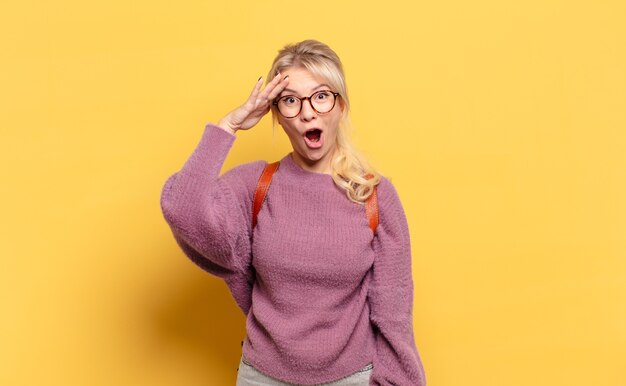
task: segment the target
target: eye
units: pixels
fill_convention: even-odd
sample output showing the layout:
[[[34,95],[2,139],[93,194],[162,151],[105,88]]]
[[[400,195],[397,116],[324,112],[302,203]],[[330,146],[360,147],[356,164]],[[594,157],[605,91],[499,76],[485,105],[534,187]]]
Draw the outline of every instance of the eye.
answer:
[[[286,96],[282,98],[281,97],[281,102],[286,105],[289,106],[290,106],[294,105],[298,103],[298,99],[296,97],[292,96]]]
[[[317,100],[322,101],[327,99],[330,98],[331,93],[328,91],[321,91],[316,93],[314,98]]]

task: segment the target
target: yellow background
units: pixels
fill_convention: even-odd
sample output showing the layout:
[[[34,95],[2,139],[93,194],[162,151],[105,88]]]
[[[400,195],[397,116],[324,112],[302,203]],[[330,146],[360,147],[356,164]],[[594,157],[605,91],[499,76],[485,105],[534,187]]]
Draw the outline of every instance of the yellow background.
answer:
[[[222,282],[197,269],[178,249],[158,207],[160,190],[167,176],[179,169],[196,145],[206,122],[215,121],[245,99],[259,75],[265,75],[277,50],[287,43],[314,37],[331,45],[344,60],[352,99],[356,142],[377,168],[392,179],[404,203],[412,235],[415,288],[414,327],[430,386],[626,385],[626,3],[622,1],[386,1],[374,6],[361,1],[310,2],[212,1],[15,1],[0,6],[0,163],[0,236],[0,385],[233,385],[245,322]],[[267,119],[251,132],[240,133],[224,167],[258,159],[277,160],[291,149],[285,135]]]

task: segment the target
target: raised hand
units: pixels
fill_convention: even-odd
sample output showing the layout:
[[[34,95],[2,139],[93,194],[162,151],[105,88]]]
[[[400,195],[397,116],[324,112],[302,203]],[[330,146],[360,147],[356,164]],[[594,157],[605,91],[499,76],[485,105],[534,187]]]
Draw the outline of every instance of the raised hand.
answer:
[[[289,81],[288,77],[282,78],[279,72],[267,85],[261,92],[263,81],[262,76],[257,82],[245,103],[232,111],[219,121],[218,126],[232,133],[238,130],[246,130],[251,128],[259,122],[263,116],[269,112],[271,103],[284,89],[287,85]]]

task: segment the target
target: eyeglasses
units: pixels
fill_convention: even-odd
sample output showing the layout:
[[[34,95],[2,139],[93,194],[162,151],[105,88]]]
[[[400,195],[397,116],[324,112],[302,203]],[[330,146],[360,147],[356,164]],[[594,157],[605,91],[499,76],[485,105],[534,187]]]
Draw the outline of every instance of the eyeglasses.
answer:
[[[335,107],[336,99],[341,94],[327,90],[322,90],[314,93],[310,96],[301,98],[293,95],[289,95],[281,97],[273,102],[273,105],[277,106],[279,113],[286,118],[294,118],[301,113],[303,101],[308,99],[313,110],[320,114],[328,113]]]

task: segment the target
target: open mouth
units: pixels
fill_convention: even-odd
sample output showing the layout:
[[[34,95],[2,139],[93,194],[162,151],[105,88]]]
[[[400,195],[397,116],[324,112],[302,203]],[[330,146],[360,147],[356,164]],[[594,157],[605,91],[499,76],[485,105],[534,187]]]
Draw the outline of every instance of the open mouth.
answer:
[[[305,134],[306,137],[310,142],[315,143],[319,142],[322,132],[320,129],[310,129],[312,130],[308,130]]]
[[[305,143],[309,149],[319,149],[323,147],[324,142],[324,138],[322,134],[322,130],[317,128],[312,128],[314,129],[307,130],[304,135]]]

